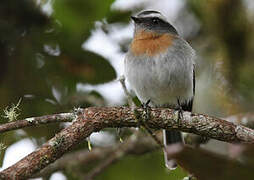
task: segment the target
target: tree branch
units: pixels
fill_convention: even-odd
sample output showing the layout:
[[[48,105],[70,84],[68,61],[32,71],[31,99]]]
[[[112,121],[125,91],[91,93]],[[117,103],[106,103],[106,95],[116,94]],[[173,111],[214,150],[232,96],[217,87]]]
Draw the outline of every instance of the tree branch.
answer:
[[[23,120],[19,120],[10,122],[5,124],[0,125],[0,134],[9,131],[24,128],[24,127],[37,126],[41,124],[45,124],[61,122],[68,122],[72,121],[75,117],[76,116],[72,113],[59,113],[61,114],[49,115],[39,117],[35,117],[27,118]]]
[[[157,150],[159,148],[157,144],[153,141],[152,140],[150,136],[146,136],[142,133],[140,131],[136,131],[134,134],[129,137],[122,143],[120,143],[114,146],[106,147],[101,147],[93,148],[92,151],[85,150],[81,150],[73,152],[64,156],[45,168],[41,171],[32,177],[42,177],[47,176],[57,171],[62,170],[67,170],[65,169],[76,167],[81,165],[84,166],[88,165],[94,162],[104,161],[105,157],[107,162],[112,155],[119,153],[124,155],[125,154],[138,155],[153,151],[153,150]],[[96,165],[95,169],[90,172],[89,174],[95,176],[94,171],[98,172],[99,168],[99,171],[103,171],[106,167],[105,166],[101,167],[99,163],[100,166]],[[115,157],[115,161],[116,161],[121,157]]]
[[[111,152],[107,158],[101,162],[93,169],[87,174],[86,175],[84,179],[87,180],[91,180],[93,179],[99,174],[103,171],[109,166],[115,162],[119,160],[127,154],[143,154],[145,153],[159,148],[159,146],[153,141],[155,143],[151,143],[151,138],[145,137],[144,136],[144,135],[138,132],[136,132],[133,134],[116,148],[115,149],[115,150]]]
[[[53,162],[76,145],[81,142],[93,132],[96,132],[108,127],[138,127],[140,123],[139,122],[144,120],[143,116],[144,112],[142,108],[138,108],[134,110],[126,107],[90,107],[79,112],[75,121],[68,127],[64,129],[40,148],[10,167],[0,172],[0,179],[26,179],[28,178]],[[227,121],[201,114],[192,114],[188,112],[183,112],[183,118],[178,122],[178,113],[174,110],[162,108],[151,108],[150,113],[150,119],[146,122],[147,126],[153,129],[176,129],[180,131],[188,132],[227,142],[238,143],[254,143],[254,131],[246,127],[240,125],[236,125]]]

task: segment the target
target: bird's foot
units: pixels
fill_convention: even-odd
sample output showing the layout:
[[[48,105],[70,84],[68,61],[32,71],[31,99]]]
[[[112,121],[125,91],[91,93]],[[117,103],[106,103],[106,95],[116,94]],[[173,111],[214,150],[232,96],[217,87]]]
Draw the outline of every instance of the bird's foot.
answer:
[[[147,102],[143,103],[141,104],[143,105],[141,105],[144,110],[144,120],[145,122],[149,120],[150,116],[150,112],[151,106],[150,108],[149,103],[151,102],[150,98]]]
[[[180,122],[182,118],[183,120],[183,110],[181,105],[179,99],[177,99],[178,106],[177,107],[175,110],[176,110],[178,114],[177,119],[177,123],[179,127],[181,123],[182,122]]]
[[[161,148],[164,148],[164,146],[162,142],[158,139],[154,131],[153,132],[147,124],[148,120],[152,117],[150,117],[150,113],[151,107],[149,105],[150,101],[151,103],[150,98],[149,100],[141,105],[144,110],[143,115],[142,121],[141,124],[142,126],[147,132]]]
[[[150,108],[149,103],[151,102],[150,98],[147,102],[141,104],[142,108],[144,108],[144,109],[148,107]]]
[[[178,120],[181,120],[183,117],[183,110],[181,106],[179,107],[178,107],[175,109],[178,113]]]
[[[183,118],[183,111],[181,106],[178,111],[178,116],[177,123],[179,127],[181,125],[181,121]]]

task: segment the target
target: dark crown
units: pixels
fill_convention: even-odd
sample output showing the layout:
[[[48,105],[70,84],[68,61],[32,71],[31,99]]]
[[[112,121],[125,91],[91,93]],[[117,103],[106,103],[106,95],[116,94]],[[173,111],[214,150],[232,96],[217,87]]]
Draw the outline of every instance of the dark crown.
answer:
[[[158,33],[172,33],[177,35],[178,34],[176,30],[167,20],[165,16],[163,16],[160,12],[151,10],[149,11],[144,11],[140,12],[137,16],[134,16],[130,17],[134,20],[136,27],[137,28],[141,28],[157,32]]]

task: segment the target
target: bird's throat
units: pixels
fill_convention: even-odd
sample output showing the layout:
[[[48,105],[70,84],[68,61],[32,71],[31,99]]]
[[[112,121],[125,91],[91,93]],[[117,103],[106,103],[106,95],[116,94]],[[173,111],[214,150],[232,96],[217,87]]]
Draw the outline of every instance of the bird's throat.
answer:
[[[166,52],[168,48],[172,45],[173,39],[176,38],[172,35],[168,33],[161,34],[150,32],[143,30],[139,30],[141,31],[136,32],[133,40],[131,44],[131,48],[130,48],[133,54],[137,56],[144,55],[151,56],[155,56],[159,54],[160,53]]]

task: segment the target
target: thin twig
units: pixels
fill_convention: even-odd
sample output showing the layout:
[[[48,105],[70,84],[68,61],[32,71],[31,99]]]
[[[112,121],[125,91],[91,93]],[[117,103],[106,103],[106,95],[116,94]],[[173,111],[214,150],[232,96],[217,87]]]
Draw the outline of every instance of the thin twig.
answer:
[[[152,137],[152,139],[156,142],[158,146],[164,149],[165,147],[162,142],[161,142],[153,131],[144,123],[143,126],[148,134]]]
[[[84,180],[91,180],[96,176],[99,174],[110,165],[112,164],[123,157],[126,154],[135,147],[136,144],[138,139],[137,134],[139,132],[135,132],[137,133],[131,135],[128,139],[129,140],[126,140],[117,148],[109,155],[109,157],[104,160],[85,176]]]
[[[127,89],[125,81],[125,76],[123,75],[121,76],[120,76],[119,80],[121,84],[125,94],[126,95],[129,107],[133,108],[134,112],[136,110],[134,109],[136,106],[130,94]],[[163,144],[156,136],[152,131],[152,130],[147,127],[145,123],[145,122],[142,121],[142,125],[147,132],[154,140],[160,147],[164,148],[164,145]]]
[[[38,117],[33,117],[27,118],[23,120],[19,120],[3,124],[0,124],[0,134],[9,131],[23,128],[25,127],[36,126],[44,124],[54,123],[61,122],[71,122],[75,117],[76,116],[72,113],[59,113],[61,114],[49,115]]]
[[[153,151],[158,149],[158,147],[155,143],[151,143],[151,138],[143,135],[143,134],[138,131],[135,132],[136,135],[134,139],[133,136],[128,137],[123,143],[120,143],[114,146],[106,147],[96,147],[92,149],[92,151],[85,150],[81,150],[73,152],[64,156],[35,175],[33,176],[34,178],[39,177],[43,177],[47,175],[49,175],[57,171],[61,170],[65,170],[70,168],[81,166],[79,165],[85,166],[90,164],[94,162],[104,161],[105,158],[110,156],[120,149],[124,149],[123,146],[127,146],[132,148],[128,148],[128,151],[126,151],[126,154],[134,155],[138,155]],[[101,169],[102,172],[105,169]]]
[[[120,75],[119,81],[121,84],[125,94],[126,95],[129,107],[136,107],[136,106],[133,100],[132,99],[131,94],[128,92],[125,81],[125,77],[123,74],[121,77]]]

